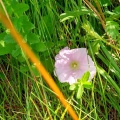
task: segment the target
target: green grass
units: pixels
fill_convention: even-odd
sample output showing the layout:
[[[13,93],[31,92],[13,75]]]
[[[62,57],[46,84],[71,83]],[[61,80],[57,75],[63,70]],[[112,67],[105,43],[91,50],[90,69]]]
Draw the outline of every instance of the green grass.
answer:
[[[120,120],[120,39],[119,41],[120,35],[115,33],[120,31],[113,30],[111,26],[107,26],[106,31],[101,24],[101,22],[95,13],[83,2],[75,2],[78,0],[63,0],[59,1],[49,0],[44,1],[34,0],[19,0],[19,3],[25,3],[29,6],[28,10],[26,6],[22,5],[23,13],[18,10],[16,10],[14,2],[11,0],[5,0],[4,3],[12,20],[14,25],[28,43],[35,53],[52,76],[58,86],[66,97],[68,101],[72,106],[79,117],[83,120]],[[28,120],[72,120],[72,119],[60,102],[56,97],[54,92],[51,90],[42,77],[37,71],[35,67],[23,53],[16,43],[13,42],[8,33],[6,33],[6,29],[0,24],[0,65],[0,120],[19,120],[23,119]],[[85,47],[88,49],[88,53],[92,58],[96,65],[97,73],[95,77],[92,81],[94,86],[89,90],[85,90],[81,99],[77,99],[75,93],[69,90],[69,84],[65,83],[65,84],[59,82],[57,78],[54,75],[54,59],[56,54],[65,46],[69,46],[70,48]],[[117,24],[120,25],[119,17],[119,13],[112,15],[114,11],[118,6],[119,3],[114,1],[110,2],[107,0],[105,5],[102,1],[100,5],[102,7],[103,13],[105,16],[106,21],[116,21],[114,27],[118,30]],[[94,1],[90,3],[98,10],[98,9]],[[8,49],[10,45],[16,46],[12,48],[10,53]],[[5,48],[2,47],[2,40],[5,40]],[[34,32],[34,35],[29,37],[31,41],[27,39],[30,34]],[[32,41],[35,37],[36,42]],[[110,15],[108,11],[112,13]]]

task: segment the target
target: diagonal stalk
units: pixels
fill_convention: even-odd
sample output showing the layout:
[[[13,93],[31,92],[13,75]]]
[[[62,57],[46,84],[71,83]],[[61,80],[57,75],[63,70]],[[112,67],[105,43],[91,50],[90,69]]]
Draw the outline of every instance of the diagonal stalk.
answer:
[[[54,91],[56,95],[59,99],[63,105],[67,110],[68,112],[74,120],[78,120],[78,116],[76,114],[74,110],[71,106],[67,101],[63,94],[58,87],[51,76],[47,71],[42,64],[38,59],[30,48],[25,42],[21,36],[16,30],[13,25],[11,21],[10,23],[10,19],[7,18],[9,17],[6,17],[0,10],[0,18],[3,23],[6,27],[8,29],[9,29],[11,34],[15,40],[23,50],[30,59],[36,66],[36,67],[39,72],[43,77],[52,90]]]
[[[93,5],[87,0],[83,0],[84,3],[92,10],[93,10],[93,12],[97,15],[101,22],[103,28],[105,31],[105,21],[104,21],[99,13]]]

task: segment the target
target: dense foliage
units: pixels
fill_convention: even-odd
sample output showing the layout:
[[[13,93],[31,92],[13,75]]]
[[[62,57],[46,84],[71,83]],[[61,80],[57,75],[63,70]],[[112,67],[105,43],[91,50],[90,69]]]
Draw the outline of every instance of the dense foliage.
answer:
[[[79,118],[87,120],[89,119],[94,120],[109,120],[107,119],[120,120],[120,33],[119,35],[120,27],[120,2],[117,0],[95,0],[91,1],[85,0],[55,0],[4,0],[3,2],[6,8],[8,14],[18,32],[22,35],[25,41],[31,48],[55,80],[55,81],[67,99],[72,105],[76,112]],[[62,105],[59,101],[41,76],[36,69],[34,64],[31,63],[17,43],[15,42],[10,33],[9,29],[6,29],[2,23],[0,23],[0,119],[29,119],[38,119],[45,120],[52,119],[63,119],[70,120],[71,118]],[[73,48],[78,48],[84,47],[88,49],[88,53],[92,58],[96,66],[97,72],[96,76],[93,80],[93,85],[91,90],[85,90],[81,99],[77,99],[75,93],[69,90],[69,84],[65,83],[60,83],[54,75],[54,61],[55,56],[60,50],[67,46]]]

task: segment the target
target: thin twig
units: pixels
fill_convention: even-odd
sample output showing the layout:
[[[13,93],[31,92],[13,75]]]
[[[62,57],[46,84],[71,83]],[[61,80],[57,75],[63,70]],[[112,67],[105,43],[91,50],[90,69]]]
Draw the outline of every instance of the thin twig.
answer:
[[[83,0],[83,1],[89,8],[93,10],[93,12],[97,15],[101,22],[103,28],[105,31],[105,23],[101,16],[94,6],[87,0]]]
[[[98,0],[94,0],[94,2],[95,2],[98,9],[102,18],[105,24],[106,19],[105,21],[105,17],[103,13],[100,5]]]

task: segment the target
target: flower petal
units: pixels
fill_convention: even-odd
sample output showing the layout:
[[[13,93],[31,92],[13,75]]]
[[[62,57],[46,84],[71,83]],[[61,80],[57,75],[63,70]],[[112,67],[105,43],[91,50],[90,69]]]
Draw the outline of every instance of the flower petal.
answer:
[[[88,71],[90,72],[90,77],[89,81],[90,80],[94,77],[96,73],[96,69],[94,65],[94,63],[89,55],[87,55],[87,49],[85,48],[81,48],[71,49],[71,50],[67,47],[65,47],[65,48],[59,51],[58,55],[56,55],[55,60],[55,71],[54,69],[55,76],[57,76],[61,83],[62,82],[69,82],[67,83],[72,84],[76,82],[77,82],[77,80],[81,78],[84,73]],[[73,69],[71,66],[72,63],[76,63],[77,67],[77,69]]]

